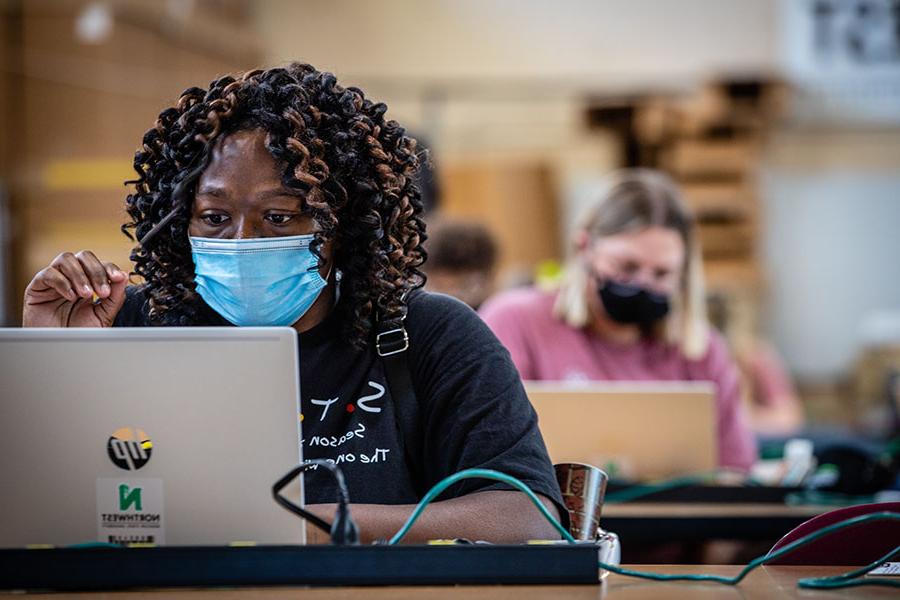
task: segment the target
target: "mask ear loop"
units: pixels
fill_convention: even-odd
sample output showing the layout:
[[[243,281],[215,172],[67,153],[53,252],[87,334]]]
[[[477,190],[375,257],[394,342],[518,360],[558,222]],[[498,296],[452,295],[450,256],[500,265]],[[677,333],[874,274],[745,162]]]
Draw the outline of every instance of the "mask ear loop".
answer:
[[[334,261],[332,258],[331,264],[325,277],[323,278],[327,284],[333,272],[335,271],[334,266]],[[339,282],[340,277],[336,275],[336,280],[338,280]]]
[[[341,294],[341,282],[343,274],[340,269],[336,269],[335,265],[333,257],[328,271],[324,279],[328,286],[332,273],[334,273],[335,281],[335,285],[333,306],[335,306],[339,303]]]

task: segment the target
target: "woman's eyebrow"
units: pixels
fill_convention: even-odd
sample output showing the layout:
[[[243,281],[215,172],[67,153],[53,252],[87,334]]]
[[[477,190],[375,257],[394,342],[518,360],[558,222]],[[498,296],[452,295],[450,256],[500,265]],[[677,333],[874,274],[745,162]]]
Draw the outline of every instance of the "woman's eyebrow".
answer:
[[[626,263],[640,263],[640,256],[630,251],[624,251],[612,256],[613,259],[618,262],[623,264]]]
[[[281,197],[288,196],[297,198],[301,198],[304,194],[298,190],[293,190],[283,187],[279,187],[277,188],[272,188],[260,191],[257,195],[260,198],[266,199],[276,197]]]
[[[263,190],[255,194],[257,198],[264,199],[268,199],[280,197],[287,197],[302,198],[303,193],[297,190],[293,190],[282,187],[277,187]],[[228,196],[227,187],[217,185],[205,184],[197,190],[196,195],[202,195],[223,198]]]
[[[198,195],[208,195],[216,197],[223,197],[227,195],[225,188],[220,186],[208,185],[209,184],[201,186],[196,193]]]

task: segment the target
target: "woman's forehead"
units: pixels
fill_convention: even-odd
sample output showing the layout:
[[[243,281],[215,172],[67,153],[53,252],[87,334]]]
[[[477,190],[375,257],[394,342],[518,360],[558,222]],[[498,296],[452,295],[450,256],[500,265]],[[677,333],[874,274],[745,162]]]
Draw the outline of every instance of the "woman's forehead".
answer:
[[[246,159],[256,159],[267,158],[274,163],[274,159],[266,148],[267,134],[263,129],[242,129],[217,138],[213,143],[211,161],[230,161]]]
[[[607,255],[654,263],[677,265],[683,261],[686,249],[680,234],[675,230],[658,226],[652,226],[638,230],[623,232],[598,238],[594,244],[595,253],[601,255]]]
[[[259,186],[264,185],[281,187],[282,174],[277,162],[266,147],[266,132],[259,130],[243,130],[228,135],[217,141],[213,148],[209,163],[200,176],[200,188],[209,187]]]

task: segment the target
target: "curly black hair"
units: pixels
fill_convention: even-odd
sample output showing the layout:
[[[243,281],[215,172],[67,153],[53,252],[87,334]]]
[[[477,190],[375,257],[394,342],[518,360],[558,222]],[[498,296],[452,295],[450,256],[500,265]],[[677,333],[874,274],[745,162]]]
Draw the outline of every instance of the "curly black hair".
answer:
[[[421,160],[414,141],[396,121],[385,119],[386,105],[369,100],[359,88],[339,86],[335,76],[306,64],[295,63],[283,68],[249,71],[241,75],[217,78],[207,89],[192,87],[183,92],[175,106],[162,110],[154,127],[146,132],[133,164],[138,176],[125,204],[130,220],[121,227],[128,237],[139,242],[130,255],[137,275],[143,278],[152,323],[163,325],[190,325],[204,305],[195,290],[194,267],[188,235],[196,184],[209,162],[215,141],[235,131],[258,128],[267,132],[267,149],[283,169],[282,183],[287,187],[302,192],[302,211],[312,217],[320,228],[311,247],[322,263],[321,245],[333,240],[335,265],[343,274],[339,307],[348,340],[361,349],[369,342],[377,320],[401,320],[405,315],[405,295],[425,282],[420,268],[427,257],[422,245],[426,238],[419,190],[413,181]]]

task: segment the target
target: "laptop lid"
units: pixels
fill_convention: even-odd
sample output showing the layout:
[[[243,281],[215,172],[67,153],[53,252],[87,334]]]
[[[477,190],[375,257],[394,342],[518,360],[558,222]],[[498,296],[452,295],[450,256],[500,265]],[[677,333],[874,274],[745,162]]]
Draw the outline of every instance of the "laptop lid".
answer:
[[[305,541],[305,523],[274,503],[270,486],[301,460],[299,365],[297,334],[292,328],[117,328],[109,329],[0,329],[0,526],[0,547],[19,547],[36,544],[69,545],[93,541],[179,545],[245,542],[299,544]],[[301,482],[284,492],[298,503],[302,498]]]
[[[603,382],[575,386],[561,382],[525,382],[527,394],[538,415],[540,429],[553,462],[582,462],[616,471],[619,476],[641,479],[668,477],[710,471],[717,466],[717,449],[715,406],[715,385],[710,382]]]

